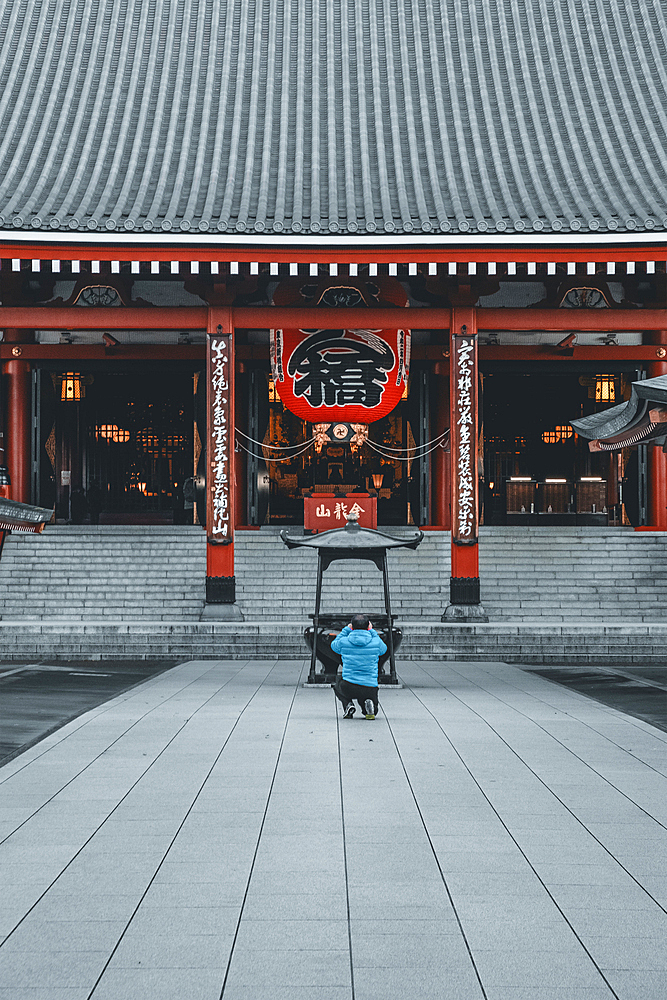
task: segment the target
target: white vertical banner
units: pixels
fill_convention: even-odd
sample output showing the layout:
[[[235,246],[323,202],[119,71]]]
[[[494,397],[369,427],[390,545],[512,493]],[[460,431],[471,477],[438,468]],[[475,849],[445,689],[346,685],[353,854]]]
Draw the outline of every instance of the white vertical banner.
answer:
[[[207,536],[210,544],[225,544],[233,541],[232,502],[233,416],[233,389],[231,367],[233,363],[232,335],[222,333],[222,327],[218,326],[217,333],[208,335],[207,342],[208,407],[209,413],[207,459]]]
[[[477,355],[477,338],[464,324],[451,336],[451,430],[450,435],[451,447],[452,473],[454,480],[452,520],[452,539],[455,544],[476,544],[478,537],[478,509],[477,454],[478,448],[477,393],[478,364]]]

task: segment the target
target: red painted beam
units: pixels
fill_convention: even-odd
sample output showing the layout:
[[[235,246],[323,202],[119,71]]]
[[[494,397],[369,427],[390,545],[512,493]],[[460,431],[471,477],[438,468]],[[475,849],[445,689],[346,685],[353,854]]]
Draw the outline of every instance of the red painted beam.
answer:
[[[42,360],[58,360],[68,364],[78,361],[158,361],[162,360],[201,361],[205,360],[205,345],[141,345],[106,348],[102,345],[48,344],[10,344],[0,343],[0,358],[4,360],[19,358],[23,361]],[[16,349],[21,353],[15,354]]]
[[[208,307],[174,307],[170,308],[142,307],[97,308],[44,306],[32,307],[0,306],[0,329],[7,328],[52,330],[194,329],[207,330]],[[320,328],[327,324],[332,328],[367,328],[370,323],[378,327],[408,327],[408,317],[418,315],[411,325],[415,328],[448,329],[450,318],[450,309],[389,309],[284,308],[268,307],[242,307],[232,310],[235,328],[269,329],[281,326],[303,328]]]
[[[18,357],[25,361],[40,360],[58,360],[68,364],[76,361],[141,361],[162,360],[203,361],[205,357],[205,345],[143,345],[106,348],[100,345],[52,344],[0,344],[0,359],[7,360]],[[479,345],[480,361],[542,361],[567,362],[587,360],[604,362],[615,361],[655,361],[657,348],[652,345],[583,347],[560,352],[551,347],[538,345],[513,346]],[[237,345],[235,351],[237,361],[269,361],[269,345],[252,346]],[[442,361],[449,353],[443,345],[416,345],[412,351],[412,359],[417,360]],[[15,347],[20,347],[20,355],[12,354]]]
[[[105,308],[61,307],[52,306],[26,307],[1,306],[0,311],[0,328],[84,330],[161,329],[207,329],[208,307],[183,307],[161,308],[151,307]],[[317,328],[367,328],[371,325],[378,328],[449,329],[451,310],[441,308],[385,308],[381,309],[303,308],[265,307],[239,307],[232,310],[235,328],[265,329],[278,327]],[[523,309],[476,309],[479,330],[634,331],[667,329],[667,309],[608,310]]]
[[[409,245],[404,243],[360,244],[358,239],[347,244],[338,237],[324,238],[312,247],[282,242],[238,245],[225,244],[223,237],[216,237],[215,245],[174,240],[168,245],[164,236],[159,245],[126,242],[119,238],[114,242],[78,244],[74,235],[72,240],[58,243],[31,241],[0,241],[0,257],[4,259],[76,260],[165,261],[177,260],[187,265],[188,261],[315,263],[386,263],[473,262],[477,263],[534,262],[591,262],[662,261],[667,254],[667,242],[619,245],[611,238],[605,243],[554,244],[546,240],[535,245],[512,243],[500,246],[480,241],[468,246],[462,241],[446,243],[444,237],[432,245],[415,241]]]
[[[477,310],[478,326],[479,330],[546,331],[638,331],[667,329],[667,309],[594,309],[521,309],[487,308]]]
[[[116,330],[133,329],[166,330],[207,329],[208,307],[174,307],[168,308],[146,307],[70,307],[46,306],[27,307],[1,306],[0,311],[0,329],[8,328],[54,330]]]
[[[177,360],[202,362],[205,358],[205,345],[142,345],[107,348],[102,345],[50,344],[0,344],[0,359],[7,360],[18,357],[25,361],[42,360],[57,360],[69,364],[75,361],[164,361]],[[604,362],[615,361],[656,361],[658,348],[653,345],[580,347],[559,352],[554,347],[538,345],[513,346],[479,345],[479,361],[540,361],[567,362],[588,360]],[[269,361],[269,345],[236,345],[235,354],[237,361]],[[449,353],[444,345],[414,345],[411,356],[415,360],[442,361]],[[20,348],[20,355],[12,354],[15,347]]]
[[[558,350],[552,345],[513,345],[509,346],[479,344],[479,359],[485,361],[508,361],[521,360],[537,362],[549,361],[560,362],[567,362],[588,360],[604,362],[615,361],[655,361],[658,356],[656,347],[650,344],[640,345],[606,346],[608,345],[576,347],[565,350]],[[439,362],[449,357],[448,347],[444,344],[433,344],[429,345],[412,345],[411,356],[413,360]],[[269,361],[269,345],[257,345],[251,346],[237,345],[235,351],[237,360],[242,361],[248,360]]]
[[[235,327],[259,329],[296,326],[307,329],[328,327],[367,328],[371,325],[381,328],[402,327],[434,330],[450,328],[451,310],[440,308],[349,309],[325,308],[240,307],[233,310]],[[490,309],[478,308],[476,312],[478,330],[487,330],[639,331],[655,329],[667,329],[667,309],[615,310],[521,309]]]

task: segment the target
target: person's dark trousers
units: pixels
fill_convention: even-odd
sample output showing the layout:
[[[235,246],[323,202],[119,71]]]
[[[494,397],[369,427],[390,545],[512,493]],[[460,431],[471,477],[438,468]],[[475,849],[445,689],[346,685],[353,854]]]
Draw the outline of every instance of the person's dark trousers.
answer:
[[[342,703],[345,706],[356,699],[360,705],[361,711],[365,713],[365,702],[368,698],[373,702],[375,715],[378,715],[378,687],[371,687],[354,684],[349,682],[338,676],[333,689],[336,696]]]

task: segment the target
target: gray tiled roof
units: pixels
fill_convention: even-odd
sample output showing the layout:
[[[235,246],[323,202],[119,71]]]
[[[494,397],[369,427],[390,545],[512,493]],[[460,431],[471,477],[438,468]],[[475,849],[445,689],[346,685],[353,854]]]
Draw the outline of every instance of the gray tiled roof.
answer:
[[[0,215],[5,229],[115,232],[336,234],[617,232],[667,229],[667,7],[662,0],[171,0],[5,0],[0,3]]]

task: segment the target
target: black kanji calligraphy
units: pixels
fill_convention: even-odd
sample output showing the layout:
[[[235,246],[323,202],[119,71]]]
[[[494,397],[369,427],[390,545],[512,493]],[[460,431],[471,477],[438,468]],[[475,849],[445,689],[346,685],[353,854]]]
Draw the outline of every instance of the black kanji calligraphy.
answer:
[[[373,409],[379,404],[388,380],[388,374],[395,367],[395,356],[392,348],[372,331],[355,331],[362,339],[347,337],[339,331],[322,330],[311,334],[292,353],[287,368],[288,374],[294,378],[294,395],[305,397],[311,406],[341,406],[347,404],[356,404]]]

